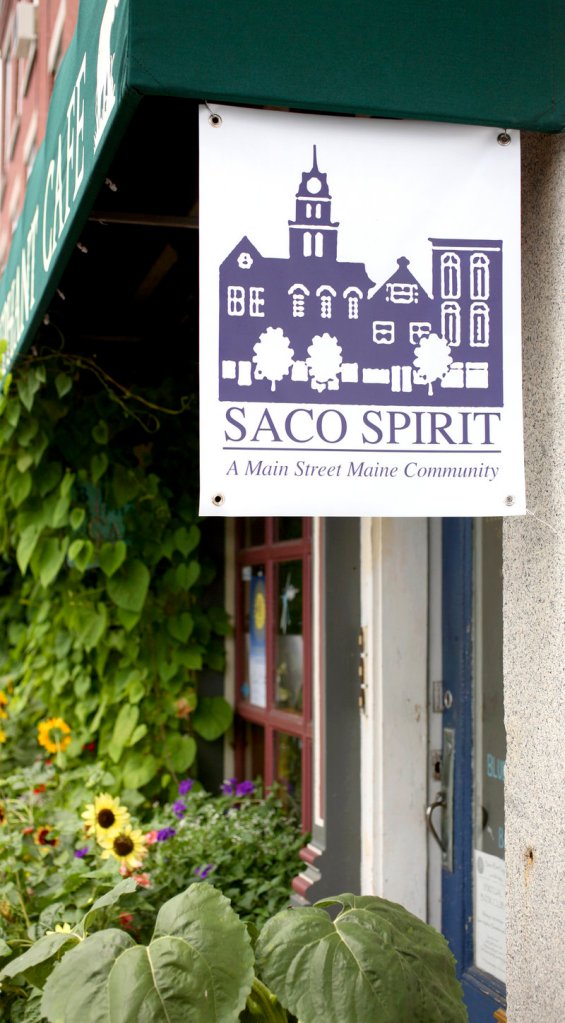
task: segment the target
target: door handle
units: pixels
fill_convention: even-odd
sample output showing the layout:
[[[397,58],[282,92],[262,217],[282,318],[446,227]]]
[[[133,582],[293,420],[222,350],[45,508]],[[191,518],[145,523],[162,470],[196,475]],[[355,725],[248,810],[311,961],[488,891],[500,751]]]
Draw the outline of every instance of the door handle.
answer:
[[[434,825],[433,820],[433,814],[435,810],[440,808],[445,809],[447,805],[444,791],[440,791],[434,800],[434,801],[427,805],[426,810],[426,815],[427,827],[435,839],[444,854],[446,851],[446,847]]]

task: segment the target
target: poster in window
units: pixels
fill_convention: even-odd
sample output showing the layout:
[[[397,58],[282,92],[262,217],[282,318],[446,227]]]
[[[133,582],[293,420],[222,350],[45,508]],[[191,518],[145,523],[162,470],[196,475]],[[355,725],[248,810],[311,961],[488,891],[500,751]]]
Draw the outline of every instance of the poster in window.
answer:
[[[200,112],[201,352],[201,513],[227,515],[498,515],[525,512],[522,437],[520,330],[519,132],[509,132],[501,145],[502,129],[218,107],[219,127],[205,106]]]

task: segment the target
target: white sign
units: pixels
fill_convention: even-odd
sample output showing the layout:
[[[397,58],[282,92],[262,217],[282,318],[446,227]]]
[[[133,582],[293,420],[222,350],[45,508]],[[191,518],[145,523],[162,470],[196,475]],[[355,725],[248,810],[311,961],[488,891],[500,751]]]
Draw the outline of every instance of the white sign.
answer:
[[[511,131],[511,144],[501,145],[494,128],[353,118],[216,107],[221,123],[203,106],[200,111],[201,339],[201,513],[228,515],[505,515],[525,512],[522,440],[520,326],[519,135]]]
[[[506,961],[505,916],[505,888],[506,876],[504,859],[476,850],[474,854],[474,925],[475,963],[478,968],[489,973],[501,981],[505,983]]]

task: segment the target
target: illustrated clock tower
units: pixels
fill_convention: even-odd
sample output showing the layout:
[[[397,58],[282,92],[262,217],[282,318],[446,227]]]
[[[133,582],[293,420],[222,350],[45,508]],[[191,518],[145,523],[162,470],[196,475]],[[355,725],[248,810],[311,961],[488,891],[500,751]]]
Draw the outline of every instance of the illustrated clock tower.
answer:
[[[313,149],[313,164],[311,170],[302,174],[302,178],[296,197],[296,218],[294,222],[289,221],[290,260],[314,259],[337,260],[337,231],[339,224],[331,221],[331,197],[327,182],[327,175],[319,171],[317,163],[316,145]]]

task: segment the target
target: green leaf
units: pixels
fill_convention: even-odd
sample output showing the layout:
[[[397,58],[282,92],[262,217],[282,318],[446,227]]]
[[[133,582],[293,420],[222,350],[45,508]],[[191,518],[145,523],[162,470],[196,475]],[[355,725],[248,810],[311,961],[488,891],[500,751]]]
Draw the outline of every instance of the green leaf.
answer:
[[[28,452],[22,452],[19,456],[16,461],[16,465],[18,472],[23,473],[33,464],[33,456]]]
[[[96,443],[103,445],[108,444],[109,435],[107,423],[103,420],[100,420],[93,428],[91,432],[92,436]]]
[[[168,618],[167,623],[167,630],[172,637],[178,640],[182,643],[186,643],[192,632],[194,623],[191,615],[187,611],[176,616]]]
[[[70,522],[71,528],[75,531],[79,529],[83,522],[85,518],[86,512],[84,508],[75,507],[70,513]]]
[[[370,896],[360,897],[346,895],[323,901],[318,906],[281,911],[264,925],[256,946],[257,974],[278,997],[281,1003],[304,1023],[355,1023],[359,1020],[377,1020],[381,1023],[465,1023],[467,1016],[462,1000],[462,992],[455,974],[455,963],[445,940],[432,928],[398,905]],[[343,905],[343,910],[333,921],[323,907],[337,904]]]
[[[129,738],[128,745],[132,747],[143,738],[144,738],[148,731],[148,727],[144,724],[139,724],[134,730]]]
[[[107,629],[108,615],[106,606],[102,602],[98,602],[96,611],[92,608],[81,609],[76,616],[76,627],[77,637],[82,647],[86,650],[94,649],[99,643]]]
[[[60,372],[55,379],[55,385],[59,399],[63,397],[72,389],[72,378],[67,374]]]
[[[41,1004],[42,1012],[51,1023],[77,1023],[84,1020],[90,1023],[110,1023],[108,998],[106,987],[112,967],[119,956],[136,945],[133,939],[122,930],[110,928],[91,935],[64,956],[46,983]]]
[[[12,978],[21,974],[27,977],[33,972],[35,986],[40,986],[37,982],[36,972],[39,967],[48,967],[64,950],[78,943],[80,939],[77,934],[56,932],[44,936],[37,941],[24,953],[6,965],[0,973],[0,981],[6,978]]]
[[[124,541],[120,540],[114,543],[107,542],[102,545],[98,553],[98,559],[100,566],[107,577],[111,577],[118,570],[125,560],[127,552],[127,548]]]
[[[123,765],[123,781],[124,787],[134,789],[142,788],[145,785],[157,774],[158,768],[158,764],[156,758],[150,754],[149,755],[139,752],[132,752],[127,756]]]
[[[34,402],[35,396],[41,385],[41,381],[37,373],[33,370],[29,370],[18,377],[16,384],[19,398],[27,411],[31,411]]]
[[[21,532],[16,551],[16,559],[22,575],[25,575],[38,540],[41,533],[41,526],[37,525],[30,525]]]
[[[213,741],[225,733],[232,723],[233,717],[233,709],[223,697],[200,697],[197,707],[192,716],[191,720],[194,730],[203,738],[209,741]]]
[[[184,563],[179,564],[176,570],[176,580],[180,589],[185,590],[189,590],[199,578],[200,572],[200,567],[199,563],[195,561],[191,561],[188,565]]]
[[[188,531],[184,526],[175,531],[174,538],[175,546],[181,553],[185,557],[197,546],[200,540],[200,530],[196,525],[192,525]]]
[[[132,560],[120,568],[117,574],[108,579],[107,586],[108,594],[113,602],[120,608],[126,611],[138,613],[142,610],[148,590],[150,579],[150,573],[146,566],[140,560]]]
[[[16,466],[12,466],[8,474],[7,481],[7,492],[15,508],[19,507],[28,496],[32,487],[32,474],[28,471],[21,473],[17,470]]]
[[[139,612],[133,612],[127,611],[121,608],[118,608],[117,613],[117,618],[120,625],[128,632],[135,628],[139,620]]]
[[[4,958],[12,954],[12,948],[7,942],[0,938],[0,958]]]
[[[171,767],[177,772],[183,772],[193,764],[196,754],[196,743],[193,737],[188,735],[182,736],[174,733],[167,737],[164,748],[164,755],[167,765]]]
[[[63,474],[63,469],[60,463],[55,462],[51,462],[41,466],[36,472],[34,478],[36,490],[40,497],[44,497],[53,490],[60,481]]]
[[[117,905],[123,896],[129,895],[137,891],[137,882],[132,878],[126,878],[118,883],[108,892],[98,898],[92,905],[80,924],[83,933],[87,933],[93,914],[101,910]]]
[[[94,545],[90,540],[82,539],[77,539],[70,544],[69,551],[69,558],[71,562],[79,571],[83,572],[93,565],[94,557]]]
[[[54,580],[58,574],[64,562],[68,546],[68,539],[66,538],[61,541],[52,537],[48,538],[42,537],[40,544],[36,549],[32,558],[32,567],[36,576],[38,575],[41,582],[44,587],[49,586]]]
[[[206,882],[193,885],[163,905],[158,914],[150,950],[168,934],[187,943],[193,954],[193,964],[190,976],[198,982],[194,986],[196,996],[202,998],[207,991],[207,997],[186,1016],[186,1021],[214,1021],[232,1023],[242,1010],[250,990],[254,974],[251,942],[247,929],[231,907],[228,899]]]
[[[93,483],[96,484],[104,474],[109,464],[109,460],[107,454],[104,452],[100,452],[92,456],[90,466],[91,478]]]
[[[124,746],[126,746],[137,724],[139,717],[139,707],[126,704],[121,707],[115,722],[111,740],[108,751],[112,760],[116,763],[120,760]]]
[[[114,467],[113,474],[113,487],[116,503],[119,508],[135,499],[140,490],[140,484],[134,472],[118,464]]]

